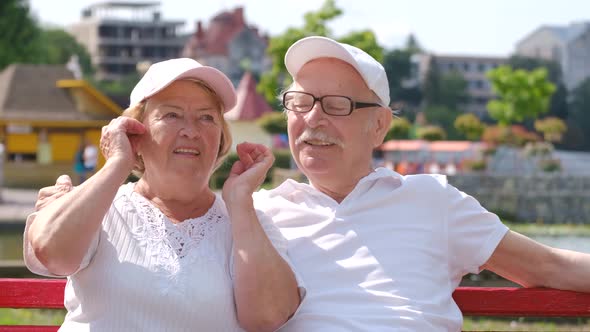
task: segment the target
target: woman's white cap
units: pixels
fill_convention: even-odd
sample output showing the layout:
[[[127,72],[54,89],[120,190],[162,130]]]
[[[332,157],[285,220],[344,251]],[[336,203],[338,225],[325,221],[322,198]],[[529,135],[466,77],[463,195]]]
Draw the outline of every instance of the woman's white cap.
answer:
[[[134,106],[159,92],[175,81],[186,79],[197,79],[204,82],[219,95],[224,105],[224,111],[226,112],[232,109],[236,103],[236,93],[232,83],[227,76],[220,71],[212,67],[202,65],[198,62],[189,58],[177,58],[152,64],[144,75],[134,88],[130,96],[130,106]]]

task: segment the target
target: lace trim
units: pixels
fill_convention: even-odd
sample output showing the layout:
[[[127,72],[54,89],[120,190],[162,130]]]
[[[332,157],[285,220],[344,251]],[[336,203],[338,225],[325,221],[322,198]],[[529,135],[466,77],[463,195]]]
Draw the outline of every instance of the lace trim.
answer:
[[[163,213],[143,196],[135,192],[131,189],[131,193],[127,195],[130,201],[135,208],[140,218],[139,222],[134,227],[132,231],[139,240],[146,243],[158,269],[171,275],[177,274],[180,270],[181,260],[184,261],[186,257],[195,252],[203,240],[213,235],[218,226],[227,220],[218,206],[217,198],[210,209],[202,216],[195,218],[191,218],[177,224],[172,223]]]

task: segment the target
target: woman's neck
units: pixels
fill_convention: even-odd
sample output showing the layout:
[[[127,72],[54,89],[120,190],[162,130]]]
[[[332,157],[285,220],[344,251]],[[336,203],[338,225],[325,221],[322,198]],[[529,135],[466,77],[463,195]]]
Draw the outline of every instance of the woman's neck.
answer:
[[[199,217],[205,214],[211,207],[215,199],[215,195],[208,186],[196,186],[186,185],[182,186],[164,185],[155,184],[151,181],[142,177],[135,186],[134,190],[146,198],[174,223],[182,222],[187,219]]]

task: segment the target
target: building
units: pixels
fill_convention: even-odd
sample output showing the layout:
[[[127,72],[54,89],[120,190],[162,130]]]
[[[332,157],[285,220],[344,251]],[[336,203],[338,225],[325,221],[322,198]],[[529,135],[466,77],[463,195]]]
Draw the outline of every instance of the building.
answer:
[[[556,61],[560,66],[562,71],[564,83],[568,90],[572,90],[584,80],[590,76],[590,22],[579,22],[573,23],[568,26],[540,26],[516,44],[516,55],[532,57]]]
[[[503,57],[477,56],[461,56],[445,55],[423,54],[416,54],[411,58],[413,69],[413,79],[409,81],[422,86],[432,65],[435,65],[441,75],[450,74],[454,72],[459,74],[467,81],[467,92],[469,100],[465,106],[465,111],[470,112],[482,117],[487,114],[487,102],[494,97],[490,83],[486,76],[486,72],[499,66],[506,63],[507,59]]]
[[[18,175],[5,177],[6,183],[14,184],[18,180],[13,177],[33,177],[42,175],[44,170],[50,170],[55,173],[47,174],[46,182],[33,181],[30,185],[48,185],[53,183],[58,175],[71,172],[75,154],[83,139],[98,147],[102,128],[122,113],[121,108],[84,81],[75,79],[73,74],[62,65],[31,65],[13,64],[4,69],[0,74],[0,140],[5,146],[5,172],[16,171]],[[63,168],[56,168],[51,165],[63,165]],[[100,166],[105,160],[99,160]]]
[[[216,68],[224,72],[236,86],[247,70],[258,77],[265,71],[270,70],[271,62],[265,52],[268,44],[268,37],[261,35],[256,27],[246,24],[242,6],[230,11],[225,11],[213,17],[208,26],[204,27],[201,21],[197,21],[195,33],[187,40],[182,56],[192,58],[202,63]]]
[[[251,73],[246,72],[242,78],[236,91],[237,95],[237,103],[235,107],[225,114],[225,118],[228,122],[233,139],[232,150],[234,151],[237,144],[246,141],[261,144],[268,146],[272,146],[272,136],[264,131],[255,121],[265,114],[273,111],[271,107],[261,95],[256,92],[256,81]]]
[[[145,62],[152,63],[180,56],[186,38],[181,37],[178,30],[184,23],[183,21],[163,20],[159,8],[159,2],[118,2],[110,1],[95,4],[83,10],[81,20],[68,28],[69,32],[82,44],[86,47],[91,56],[92,62],[96,69],[96,78],[102,80],[116,80],[137,71],[136,67],[138,63]]]

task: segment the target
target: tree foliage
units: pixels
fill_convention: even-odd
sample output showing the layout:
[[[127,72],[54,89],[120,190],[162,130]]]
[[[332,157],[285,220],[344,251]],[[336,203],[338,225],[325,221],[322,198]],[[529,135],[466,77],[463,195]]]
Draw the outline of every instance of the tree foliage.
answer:
[[[28,1],[22,0],[1,0],[0,5],[0,70],[13,63],[40,63],[40,55],[39,38],[41,31],[36,22],[31,16]]]
[[[454,124],[455,120],[461,113],[460,109],[454,108],[450,108],[446,106],[440,105],[431,105],[433,106],[428,106],[423,109],[423,113],[425,116],[428,124],[438,126],[442,128],[445,132],[449,139],[455,140],[456,139],[460,139],[461,137],[460,133],[456,130]]]
[[[538,68],[532,71],[528,71],[520,69],[514,70],[508,66],[501,66],[488,72],[487,77],[491,82],[494,93],[498,95],[499,99],[491,100],[488,104],[488,111],[491,117],[497,121],[500,125],[507,126],[513,123],[522,121],[528,118],[536,119],[539,115],[548,112],[550,99],[555,90],[555,85],[550,82],[547,77],[547,70],[544,68]]]
[[[285,55],[289,47],[298,40],[307,36],[318,35],[333,38],[332,32],[327,25],[327,23],[342,14],[342,10],[337,7],[334,0],[326,0],[318,10],[309,12],[304,15],[304,23],[302,27],[291,27],[281,34],[275,36],[270,39],[267,51],[272,63],[272,68],[261,76],[260,81],[257,87],[257,91],[263,95],[268,102],[274,105],[274,101],[280,89],[288,86],[291,82],[291,78],[288,74],[285,67],[284,60]],[[354,31],[343,37],[339,40],[361,48],[378,60],[382,59],[383,49],[377,44],[376,37],[372,31],[368,30]]]
[[[548,117],[543,119],[539,119],[535,121],[534,126],[537,131],[543,133],[544,140],[551,142],[561,142],[563,134],[567,129],[565,122],[561,119],[556,117]]]
[[[571,95],[570,114],[568,121],[569,128],[574,128],[574,132],[577,137],[575,149],[590,150],[590,77],[582,82],[573,90]]]
[[[548,79],[556,86],[556,90],[551,99],[548,115],[557,117],[565,120],[568,115],[567,90],[563,82],[563,78],[561,68],[557,62],[550,60],[515,55],[510,57],[507,64],[514,69],[524,69],[530,71],[539,68],[546,68],[548,73]]]
[[[385,140],[398,139],[407,139],[409,135],[410,127],[411,129],[411,124],[406,118],[402,117],[395,117],[392,121],[390,125],[389,129],[386,135]]]
[[[66,64],[70,59],[72,55],[77,55],[82,71],[85,75],[89,75],[93,73],[90,55],[84,46],[78,43],[73,36],[61,29],[50,29],[46,30],[42,30],[40,36],[41,62],[47,64]]]
[[[287,122],[286,115],[281,112],[271,112],[273,113],[268,113],[264,115],[257,120],[257,124],[268,134],[287,134]]]
[[[459,110],[460,106],[468,101],[467,86],[467,82],[460,73],[454,72],[443,74],[439,71],[435,58],[433,58],[427,73],[423,89],[424,100],[427,105],[432,106],[436,105],[443,106],[456,110]]]
[[[467,113],[459,116],[455,119],[454,124],[455,129],[464,135],[468,140],[475,141],[479,140],[485,129],[485,125],[481,122],[479,118],[473,114]]]
[[[424,140],[431,141],[443,140],[446,139],[446,133],[444,129],[439,126],[433,125],[427,125],[429,126],[422,127],[417,129],[417,137]]]

